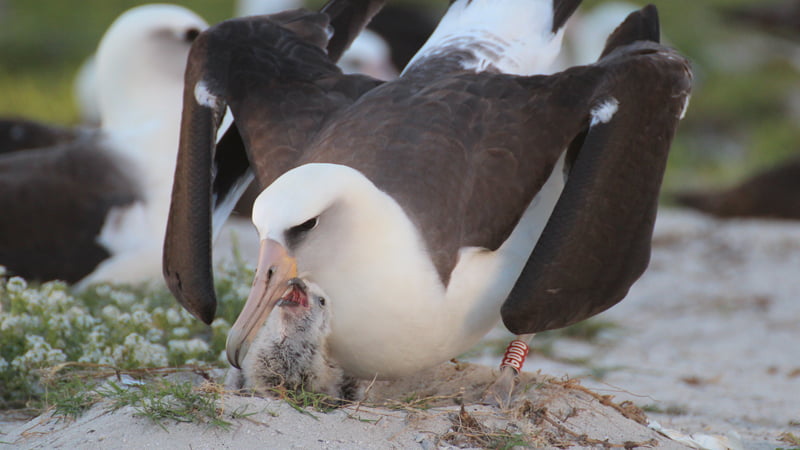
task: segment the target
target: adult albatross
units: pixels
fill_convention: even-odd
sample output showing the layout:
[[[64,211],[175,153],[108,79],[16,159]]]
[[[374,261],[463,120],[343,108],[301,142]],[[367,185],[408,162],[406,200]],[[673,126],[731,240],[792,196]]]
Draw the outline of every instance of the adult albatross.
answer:
[[[402,376],[452,358],[478,341],[501,318],[513,333],[526,334],[566,326],[618,303],[647,266],[658,194],[671,140],[688,101],[691,73],[686,59],[657,43],[658,23],[654,6],[635,14],[630,25],[614,33],[600,62],[549,76],[512,75],[499,72],[533,71],[556,53],[561,28],[579,1],[545,0],[510,1],[463,0],[454,2],[437,30],[398,80],[379,85],[343,74],[327,59],[320,39],[326,16],[307,12],[283,26],[268,19],[241,19],[216,25],[200,36],[193,47],[187,72],[182,136],[164,255],[165,278],[177,299],[198,318],[210,323],[216,307],[209,261],[211,211],[226,203],[236,179],[249,169],[245,160],[237,169],[230,161],[245,154],[238,145],[214,145],[215,130],[226,107],[233,112],[234,124],[226,136],[237,135],[265,189],[254,206],[253,218],[262,239],[258,267],[251,294],[228,338],[228,358],[240,367],[253,337],[287,287],[287,281],[297,276],[313,281],[327,293],[332,310],[329,352],[348,374],[362,378]],[[631,42],[643,34],[651,41]]]
[[[169,5],[146,5],[126,11],[111,25],[101,41],[97,53],[98,74],[102,127],[94,132],[85,132],[52,146],[0,154],[0,262],[13,274],[42,281],[55,279],[86,284],[99,281],[132,282],[158,279],[180,123],[183,74],[191,42],[207,25],[203,19],[185,8]]]

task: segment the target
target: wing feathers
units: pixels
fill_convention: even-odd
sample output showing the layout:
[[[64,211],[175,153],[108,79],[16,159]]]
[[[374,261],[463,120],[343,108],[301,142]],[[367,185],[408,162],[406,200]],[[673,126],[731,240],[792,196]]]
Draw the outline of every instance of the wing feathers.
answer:
[[[647,266],[660,186],[670,145],[690,91],[691,76],[687,62],[674,52],[652,43],[639,43],[618,49],[596,66],[605,70],[595,93],[595,99],[587,119],[591,124],[578,150],[564,190],[546,227],[521,275],[501,311],[504,323],[514,333],[531,333],[566,326],[605,310],[622,299]]]

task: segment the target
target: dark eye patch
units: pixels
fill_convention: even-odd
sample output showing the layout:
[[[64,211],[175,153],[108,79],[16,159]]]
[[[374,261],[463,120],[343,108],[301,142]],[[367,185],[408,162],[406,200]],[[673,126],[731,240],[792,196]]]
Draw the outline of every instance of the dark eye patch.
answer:
[[[302,239],[305,234],[317,226],[318,222],[318,216],[308,220],[299,225],[289,228],[286,232],[286,238],[287,242],[290,246],[294,246]]]
[[[200,33],[200,30],[196,28],[189,28],[184,34],[184,40],[188,42],[193,42],[197,37]]]

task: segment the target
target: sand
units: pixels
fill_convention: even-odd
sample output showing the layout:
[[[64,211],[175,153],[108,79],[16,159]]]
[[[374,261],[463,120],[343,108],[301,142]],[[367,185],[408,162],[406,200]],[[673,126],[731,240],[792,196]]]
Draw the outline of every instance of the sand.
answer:
[[[21,448],[433,448],[498,446],[522,434],[533,447],[586,447],[654,445],[660,448],[761,448],[793,447],[780,439],[784,432],[800,436],[800,301],[800,223],[766,221],[719,221],[684,211],[664,210],[659,214],[650,268],[622,302],[599,317],[619,325],[591,341],[557,340],[549,357],[533,353],[526,364],[528,372],[522,385],[526,387],[507,411],[473,402],[493,378],[496,354],[473,359],[486,365],[447,364],[404,381],[374,384],[365,403],[326,412],[299,413],[284,401],[225,394],[220,402],[227,414],[245,407],[256,415],[232,420],[228,430],[197,424],[166,423],[166,430],[125,408],[112,413],[100,403],[76,421],[57,421],[46,414],[30,421],[0,420],[0,441]],[[249,225],[241,221],[232,225],[244,247],[256,242]],[[443,397],[422,407],[407,403],[412,394],[417,398]],[[506,338],[499,329],[486,339]],[[567,380],[580,377],[580,385]],[[676,441],[653,429],[659,428]]]

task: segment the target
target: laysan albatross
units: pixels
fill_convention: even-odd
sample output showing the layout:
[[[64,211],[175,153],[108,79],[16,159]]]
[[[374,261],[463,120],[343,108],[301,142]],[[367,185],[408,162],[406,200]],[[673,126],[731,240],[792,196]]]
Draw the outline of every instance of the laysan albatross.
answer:
[[[161,257],[179,134],[184,69],[192,40],[207,26],[203,19],[185,8],[169,5],[146,5],[126,11],[110,27],[101,40],[97,53],[97,64],[102,128],[59,145],[4,154],[0,159],[0,265],[5,265],[11,274],[42,281],[56,279],[84,284],[103,281],[124,283],[159,279]]]
[[[314,282],[330,296],[332,311],[329,351],[347,374],[364,378],[402,376],[452,358],[476,343],[501,318],[513,333],[528,334],[569,325],[604,310],[620,301],[647,265],[659,191],[670,143],[688,102],[691,74],[687,60],[655,42],[635,42],[625,33],[614,33],[600,62],[549,76],[530,76],[555,57],[564,23],[580,2],[559,0],[454,1],[434,34],[398,80],[376,86],[361,78],[343,75],[327,59],[314,30],[325,26],[323,15],[309,14],[291,22],[291,30],[269,20],[243,19],[221,23],[201,35],[193,47],[187,71],[182,136],[164,255],[164,273],[169,287],[183,306],[209,324],[216,308],[210,263],[211,221],[235,190],[230,187],[250,170],[239,145],[213,145],[216,128],[226,106],[233,112],[234,124],[227,136],[238,136],[255,173],[266,187],[254,206],[253,220],[261,237],[259,263],[251,294],[228,338],[228,358],[234,366],[241,366],[253,337],[287,288],[287,281],[299,275]],[[637,17],[647,36],[659,33],[655,7],[647,7]]]

